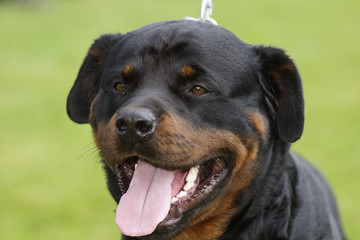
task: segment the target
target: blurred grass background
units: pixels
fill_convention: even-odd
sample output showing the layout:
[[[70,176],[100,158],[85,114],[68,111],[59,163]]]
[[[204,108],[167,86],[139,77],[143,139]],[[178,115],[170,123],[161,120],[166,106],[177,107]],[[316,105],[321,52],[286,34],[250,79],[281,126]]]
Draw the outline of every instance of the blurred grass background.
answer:
[[[198,17],[201,0],[170,1],[166,0],[139,0],[135,1],[115,0],[58,0],[8,1],[0,0],[0,239],[119,239],[120,234],[115,224],[114,213],[116,205],[106,190],[104,177],[97,153],[93,145],[89,126],[73,124],[67,117],[65,109],[66,98],[89,46],[101,34],[111,32],[127,32],[146,24],[161,20],[180,19],[186,16]],[[214,17],[220,25],[232,31],[241,39],[250,43],[272,45],[286,49],[295,61],[302,75],[306,102],[306,126],[303,138],[292,147],[300,153],[321,169],[331,183],[337,196],[344,226],[349,239],[360,239],[360,149],[359,144],[360,140],[360,0],[334,1],[292,0],[214,0]]]

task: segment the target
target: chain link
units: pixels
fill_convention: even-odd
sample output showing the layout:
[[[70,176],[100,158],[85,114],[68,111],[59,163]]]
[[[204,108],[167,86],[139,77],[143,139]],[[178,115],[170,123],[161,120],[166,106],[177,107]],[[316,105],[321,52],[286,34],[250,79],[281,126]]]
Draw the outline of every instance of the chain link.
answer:
[[[186,17],[183,19],[190,20],[199,20],[205,22],[209,22],[215,25],[218,25],[216,21],[212,18],[210,16],[212,15],[213,9],[213,5],[212,0],[203,0],[201,5],[200,18],[201,19],[197,19],[190,17]]]
[[[200,21],[203,21],[212,23],[216,25],[217,25],[217,22],[209,16],[211,16],[213,12],[213,4],[212,0],[203,0],[201,6],[200,17]]]

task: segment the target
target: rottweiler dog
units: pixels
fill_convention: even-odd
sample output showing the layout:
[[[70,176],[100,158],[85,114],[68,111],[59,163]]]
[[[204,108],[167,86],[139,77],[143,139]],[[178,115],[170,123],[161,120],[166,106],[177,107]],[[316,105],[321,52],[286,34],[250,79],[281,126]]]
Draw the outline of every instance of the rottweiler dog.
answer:
[[[116,222],[123,235],[123,239],[272,239],[344,239],[334,196],[325,179],[312,165],[289,151],[290,144],[301,137],[304,124],[304,104],[301,80],[296,66],[283,50],[273,47],[246,44],[226,29],[206,22],[185,20],[154,23],[125,34],[106,34],[95,40],[83,62],[67,100],[67,113],[72,120],[78,123],[90,123],[95,141],[103,162],[107,178],[108,189],[117,203]]]

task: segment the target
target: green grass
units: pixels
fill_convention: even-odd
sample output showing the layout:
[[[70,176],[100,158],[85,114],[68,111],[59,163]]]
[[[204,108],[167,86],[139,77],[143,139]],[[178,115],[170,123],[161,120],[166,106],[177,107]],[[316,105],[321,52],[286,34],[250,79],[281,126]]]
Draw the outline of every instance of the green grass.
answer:
[[[89,126],[73,124],[67,117],[65,110],[66,97],[89,45],[102,33],[130,31],[143,25],[157,21],[171,19],[179,19],[185,16],[198,16],[201,1],[187,0],[180,1],[152,0],[125,1],[121,0],[97,1],[93,0],[42,1],[38,0],[31,4],[19,4],[0,0],[0,239],[118,239],[120,235],[114,220],[115,204],[106,190],[104,177],[92,140]],[[290,54],[297,64],[303,78],[306,103],[306,126],[303,138],[293,146],[294,150],[308,158],[325,173],[332,185],[337,196],[344,225],[349,239],[360,239],[360,174],[360,149],[358,145],[360,136],[360,72],[359,68],[360,50],[360,4],[359,0],[334,1],[314,1],[310,0],[296,1],[280,0],[256,1],[214,0],[215,7],[213,16],[220,25],[232,31],[244,41],[255,44],[260,43],[282,47]]]

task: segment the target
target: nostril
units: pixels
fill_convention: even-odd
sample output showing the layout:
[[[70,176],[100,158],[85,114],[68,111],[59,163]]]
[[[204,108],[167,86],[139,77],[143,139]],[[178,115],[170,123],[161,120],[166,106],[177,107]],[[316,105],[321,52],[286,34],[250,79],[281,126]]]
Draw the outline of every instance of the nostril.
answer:
[[[136,128],[141,134],[146,134],[152,131],[153,125],[151,122],[148,122],[144,120],[142,120],[138,122],[137,121]]]
[[[128,127],[125,121],[120,119],[116,122],[116,126],[117,130],[121,133],[125,133],[128,129]]]

